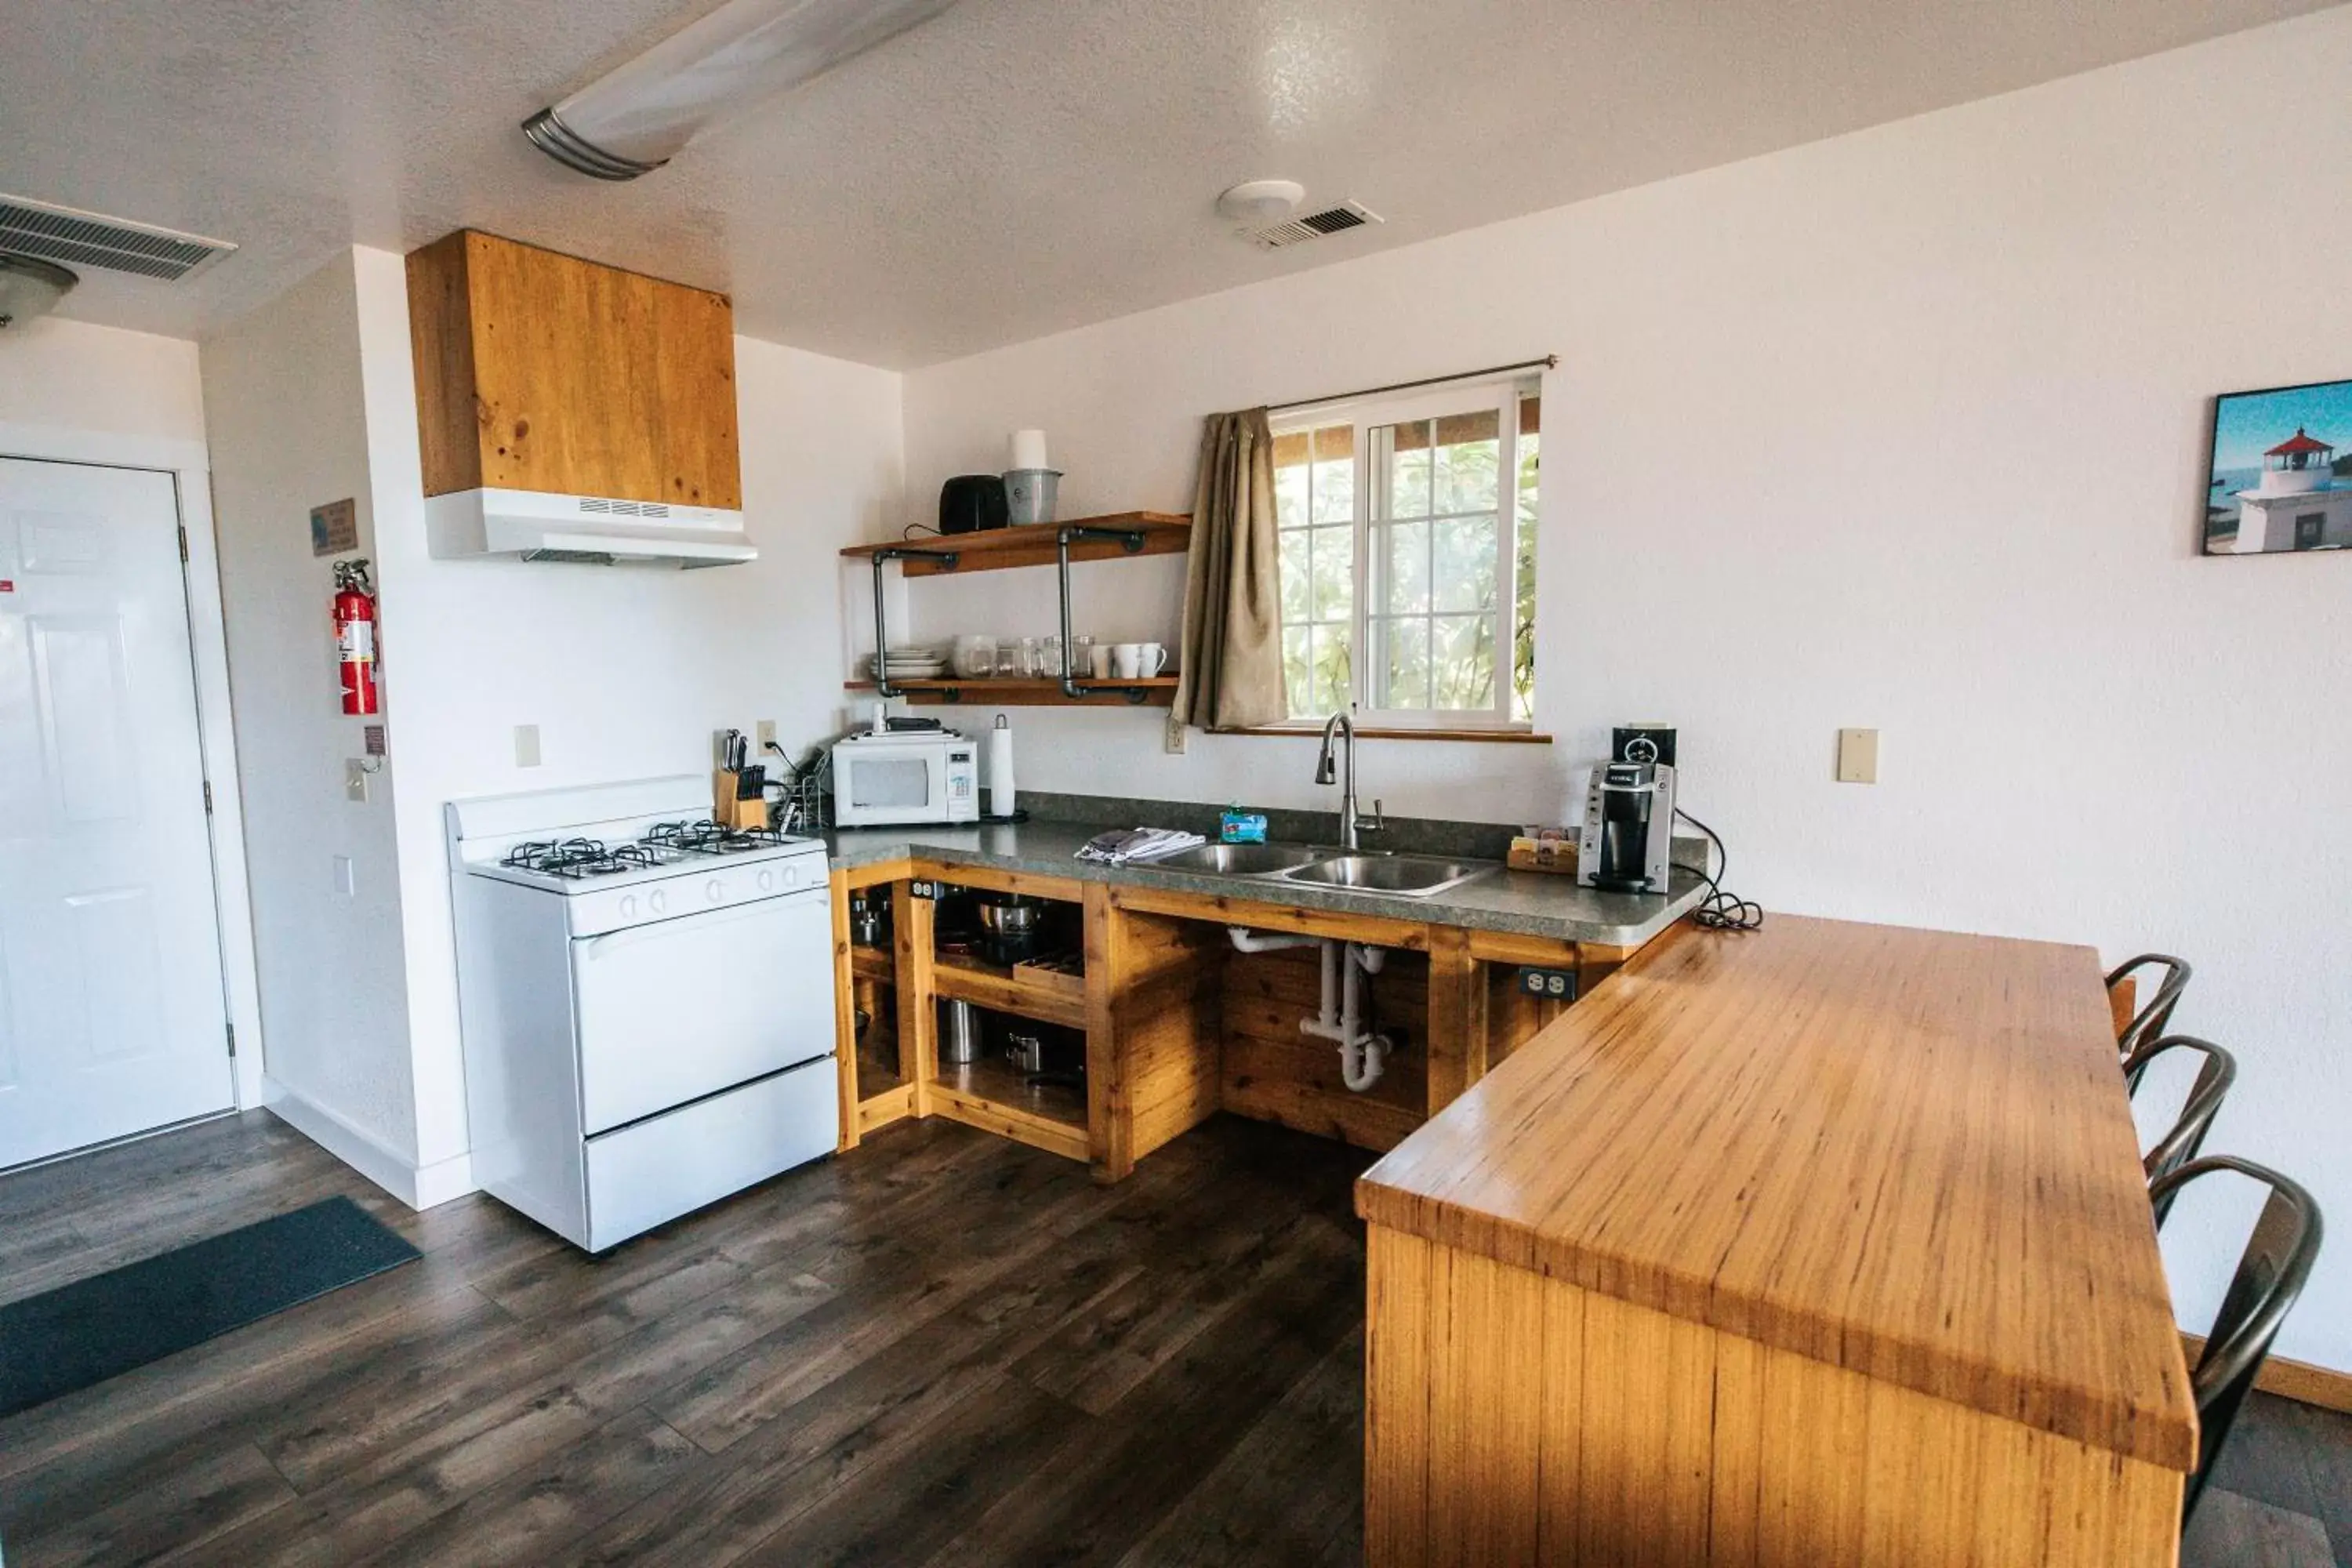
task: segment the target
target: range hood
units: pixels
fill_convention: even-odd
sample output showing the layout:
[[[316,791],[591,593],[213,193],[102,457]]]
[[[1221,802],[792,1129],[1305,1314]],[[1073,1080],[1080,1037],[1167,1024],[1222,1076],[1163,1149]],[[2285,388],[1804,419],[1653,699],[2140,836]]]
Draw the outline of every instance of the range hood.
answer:
[[[645,501],[480,487],[427,498],[425,502],[430,553],[440,560],[505,554],[533,562],[635,564],[678,568],[735,564],[757,560],[758,551],[747,542],[741,511]]]

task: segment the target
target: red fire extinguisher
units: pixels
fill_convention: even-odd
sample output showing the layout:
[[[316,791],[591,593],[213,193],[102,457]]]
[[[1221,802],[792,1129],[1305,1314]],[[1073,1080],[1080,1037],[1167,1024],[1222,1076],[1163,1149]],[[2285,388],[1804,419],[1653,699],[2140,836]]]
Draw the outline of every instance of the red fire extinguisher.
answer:
[[[376,608],[369,576],[369,563],[364,558],[336,562],[334,569],[335,592],[332,611],[339,658],[342,714],[370,716],[378,712]]]

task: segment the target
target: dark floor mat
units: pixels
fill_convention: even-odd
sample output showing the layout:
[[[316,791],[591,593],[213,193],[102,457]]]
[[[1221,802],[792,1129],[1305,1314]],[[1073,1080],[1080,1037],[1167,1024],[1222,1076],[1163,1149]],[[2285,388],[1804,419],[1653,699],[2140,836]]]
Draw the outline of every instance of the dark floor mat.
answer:
[[[338,1196],[0,1307],[0,1415],[7,1415],[119,1374],[415,1258],[419,1251],[345,1197]]]

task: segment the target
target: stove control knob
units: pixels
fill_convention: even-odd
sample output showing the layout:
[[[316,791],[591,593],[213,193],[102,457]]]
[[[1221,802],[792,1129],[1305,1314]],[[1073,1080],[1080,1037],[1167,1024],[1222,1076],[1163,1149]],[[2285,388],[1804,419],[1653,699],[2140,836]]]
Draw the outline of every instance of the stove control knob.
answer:
[[[635,916],[637,910],[637,900],[635,895],[624,895],[618,901],[618,912],[623,919],[630,919]]]
[[[723,896],[723,882],[719,879],[713,878],[706,885],[706,897],[709,901],[716,902]]]
[[[761,870],[758,876],[758,886],[762,892],[772,890],[774,884],[774,876],[771,871]]]
[[[782,873],[785,886],[790,887],[797,887],[801,880],[801,872],[799,867],[786,867]]]
[[[648,895],[648,906],[652,912],[658,914],[665,910],[667,903],[667,896],[663,891],[656,889]]]

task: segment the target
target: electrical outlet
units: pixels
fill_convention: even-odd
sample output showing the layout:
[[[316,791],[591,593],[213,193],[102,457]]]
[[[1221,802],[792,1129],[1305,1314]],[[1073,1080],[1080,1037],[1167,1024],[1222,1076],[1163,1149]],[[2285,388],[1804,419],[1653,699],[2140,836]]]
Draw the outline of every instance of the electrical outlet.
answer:
[[[369,801],[371,794],[370,781],[371,777],[365,758],[348,758],[346,762],[345,793],[347,801],[364,804]]]
[[[762,752],[776,742],[777,734],[775,721],[764,718],[756,722],[756,748]],[[754,761],[760,760],[755,756]]]
[[[540,727],[534,723],[514,726],[513,740],[515,765],[525,769],[541,766],[542,758]]]
[[[1519,988],[1527,994],[1542,999],[1573,1001],[1577,994],[1577,976],[1572,971],[1533,966],[1522,966],[1518,973]]]
[[[1836,769],[1837,782],[1873,784],[1877,783],[1879,743],[1876,729],[1850,728],[1839,730]]]

